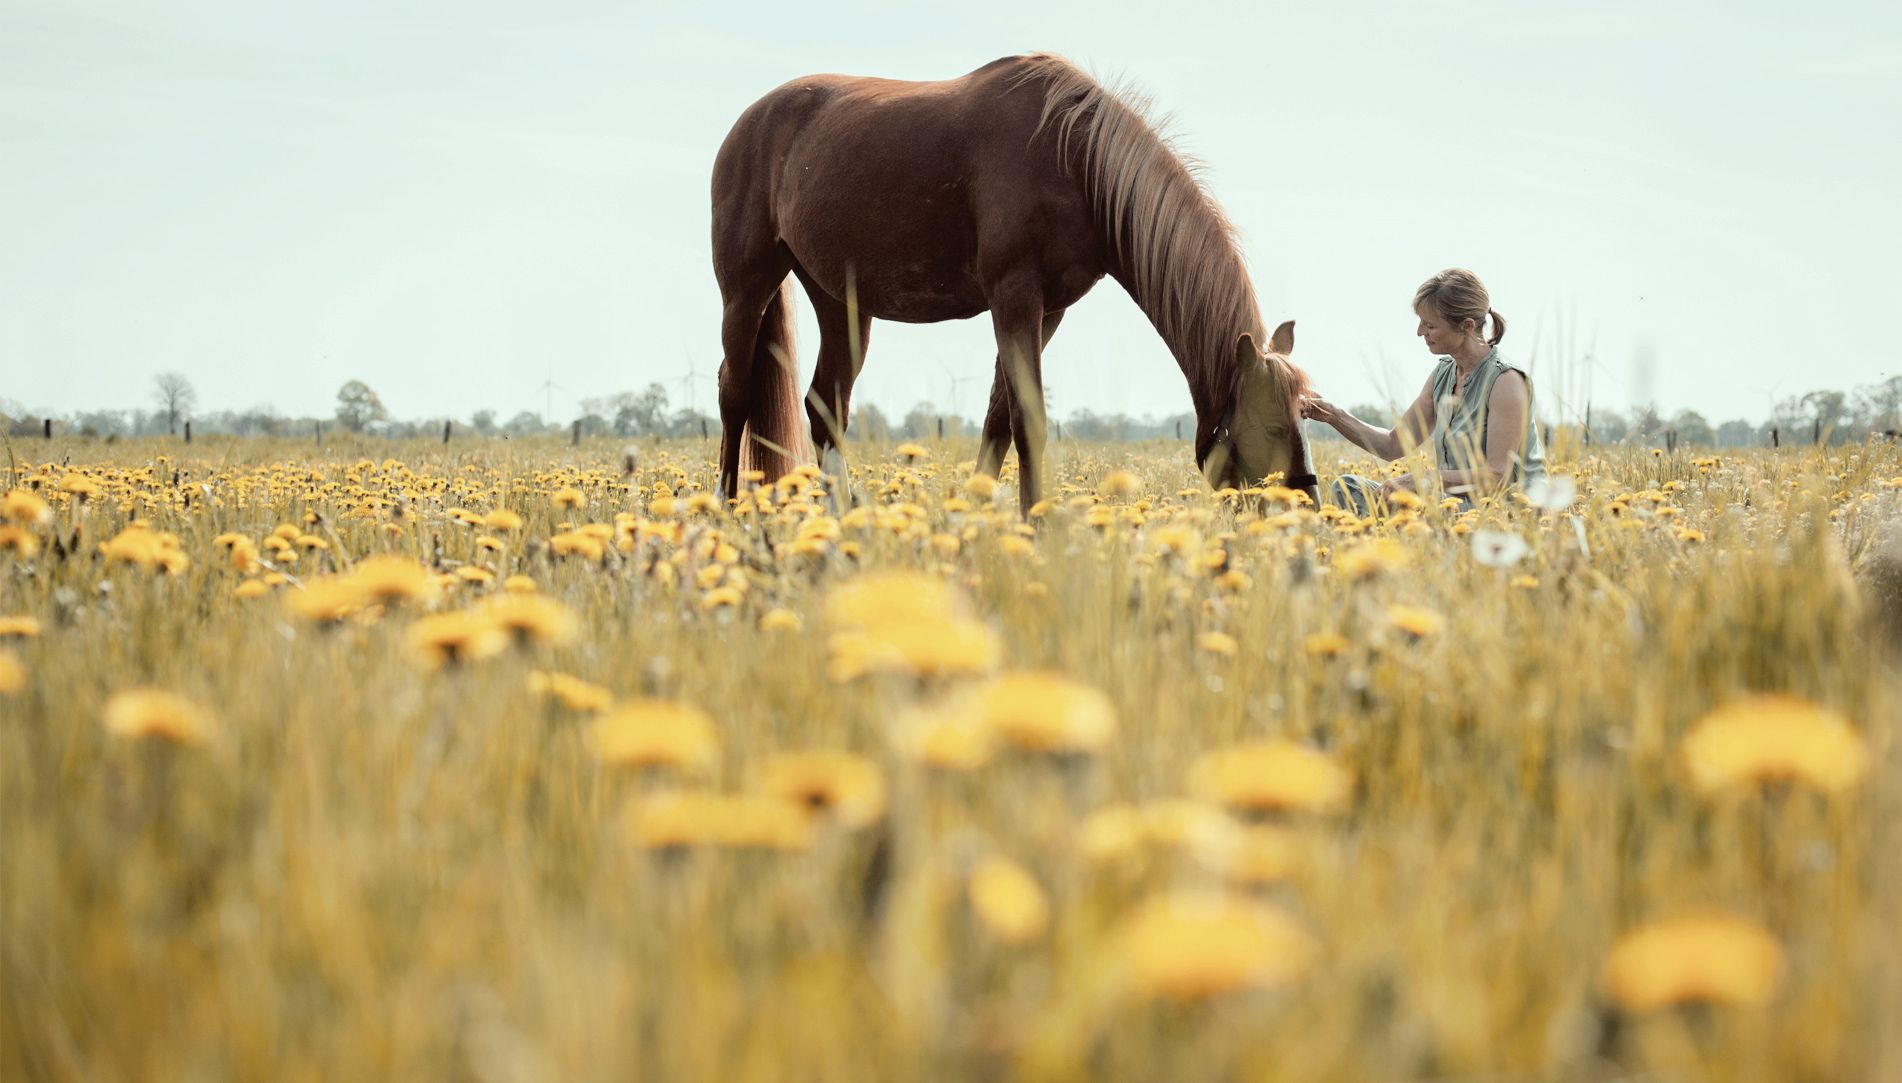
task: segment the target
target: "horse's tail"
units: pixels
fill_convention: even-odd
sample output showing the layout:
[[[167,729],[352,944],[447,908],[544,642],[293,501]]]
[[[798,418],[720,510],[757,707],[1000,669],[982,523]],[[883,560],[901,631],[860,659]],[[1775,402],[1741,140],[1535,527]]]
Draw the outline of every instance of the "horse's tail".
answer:
[[[741,468],[761,470],[770,484],[810,456],[806,419],[798,386],[790,275],[778,288],[767,305],[757,334],[750,372],[750,405],[741,440]]]

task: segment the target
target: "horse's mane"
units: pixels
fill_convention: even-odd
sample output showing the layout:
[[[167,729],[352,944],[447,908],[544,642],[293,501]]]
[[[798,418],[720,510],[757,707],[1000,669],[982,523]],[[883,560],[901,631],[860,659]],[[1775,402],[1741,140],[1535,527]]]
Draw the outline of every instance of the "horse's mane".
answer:
[[[1064,147],[1079,137],[1088,192],[1131,294],[1172,349],[1188,380],[1199,420],[1196,447],[1198,463],[1207,455],[1216,427],[1226,415],[1236,393],[1235,346],[1240,332],[1252,333],[1259,349],[1268,349],[1262,317],[1229,220],[1200,181],[1200,163],[1178,151],[1150,119],[1148,99],[1130,90],[1108,88],[1058,55],[1038,54],[1020,58],[1026,69],[1021,79],[1044,82],[1044,102],[1038,131],[1054,124]],[[1280,359],[1290,396],[1305,395],[1309,384],[1305,372]]]

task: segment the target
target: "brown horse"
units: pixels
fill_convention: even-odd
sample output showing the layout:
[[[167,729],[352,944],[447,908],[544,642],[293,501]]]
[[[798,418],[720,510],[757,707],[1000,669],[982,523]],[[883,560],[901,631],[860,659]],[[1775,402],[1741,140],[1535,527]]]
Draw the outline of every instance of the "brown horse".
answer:
[[[798,277],[816,309],[822,341],[804,413],[821,454],[840,440],[873,317],[921,324],[991,313],[998,347],[994,384],[977,463],[979,471],[996,474],[1010,439],[1018,452],[1023,507],[1040,499],[1045,428],[1040,356],[1066,310],[1107,273],[1120,283],[1154,324],[1187,378],[1196,415],[1195,456],[1210,485],[1242,487],[1274,474],[1318,497],[1297,410],[1307,377],[1288,362],[1294,324],[1284,322],[1266,342],[1259,308],[1226,218],[1189,168],[1145,118],[1143,110],[1056,56],[1002,58],[960,78],[928,83],[822,74],[792,81],[766,95],[743,113],[718,152],[713,175],[713,263],[724,301],[720,379],[722,491],[735,495],[742,458],[775,477],[807,454],[792,349],[789,275]]]

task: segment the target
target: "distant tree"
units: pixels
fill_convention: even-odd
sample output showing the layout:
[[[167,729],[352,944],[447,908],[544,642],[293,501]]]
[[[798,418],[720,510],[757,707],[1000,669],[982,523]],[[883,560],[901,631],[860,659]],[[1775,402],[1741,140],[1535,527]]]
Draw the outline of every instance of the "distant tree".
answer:
[[[479,434],[486,436],[493,434],[497,427],[495,411],[488,409],[477,410],[472,416],[470,424]]]
[[[241,435],[276,435],[283,430],[284,418],[271,404],[260,404],[237,416],[234,422],[234,431]]]
[[[874,404],[869,402],[852,407],[852,415],[847,432],[848,438],[884,441],[891,439],[891,423],[882,410]]]
[[[532,411],[520,411],[502,427],[506,434],[513,437],[521,437],[539,434],[545,431],[546,426],[540,414]]]
[[[154,376],[153,400],[166,420],[168,433],[176,434],[178,423],[189,415],[196,405],[196,393],[191,383],[183,374],[176,371],[166,371]]]
[[[1630,426],[1624,415],[1618,411],[1610,409],[1594,409],[1590,415],[1591,422],[1589,429],[1593,442],[1601,444],[1620,443],[1630,434]]]
[[[1698,412],[1689,409],[1680,411],[1671,418],[1667,427],[1675,432],[1677,441],[1681,444],[1708,446],[1714,443],[1714,433],[1708,421]]]
[[[1812,425],[1826,437],[1833,433],[1839,438],[1849,435],[1841,431],[1848,416],[1848,397],[1844,392],[1831,390],[1816,390],[1802,396],[1801,402],[1808,412]],[[1808,438],[1810,434],[1806,432],[1804,436]]]
[[[919,402],[905,416],[902,423],[903,435],[911,440],[934,438],[938,435],[938,425],[941,414],[934,405],[928,402]]]
[[[1856,393],[1856,406],[1860,419],[1867,430],[1879,433],[1902,431],[1902,374],[1860,389]]]
[[[125,411],[97,410],[79,412],[73,419],[73,425],[83,436],[112,437],[130,435],[132,428]]]
[[[664,387],[658,383],[652,383],[641,393],[619,396],[613,416],[616,435],[624,436],[642,436],[659,434],[666,428],[668,413],[668,398]]]
[[[1722,423],[1716,428],[1713,441],[1716,446],[1722,448],[1753,446],[1760,443],[1757,426],[1747,420],[1733,419]]]
[[[337,394],[338,403],[335,415],[339,423],[351,432],[362,432],[369,422],[387,420],[388,412],[378,396],[368,385],[359,380],[351,380],[342,386]]]
[[[1391,428],[1395,423],[1394,416],[1388,408],[1379,405],[1363,403],[1349,407],[1349,412],[1357,418],[1373,426],[1384,429]]]

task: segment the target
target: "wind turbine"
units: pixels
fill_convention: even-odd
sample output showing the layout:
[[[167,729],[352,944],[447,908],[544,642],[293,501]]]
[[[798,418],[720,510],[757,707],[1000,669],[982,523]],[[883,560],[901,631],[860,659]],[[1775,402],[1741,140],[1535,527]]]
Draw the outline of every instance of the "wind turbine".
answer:
[[[550,423],[552,419],[552,395],[555,390],[561,390],[565,395],[569,392],[564,386],[557,383],[552,379],[552,368],[546,380],[537,388],[545,394],[545,409],[543,417],[544,424]]]
[[[684,375],[673,383],[680,389],[686,401],[686,405],[690,412],[698,415],[696,389],[698,381],[709,379],[709,377],[698,369],[690,351],[686,355],[687,368]]]

